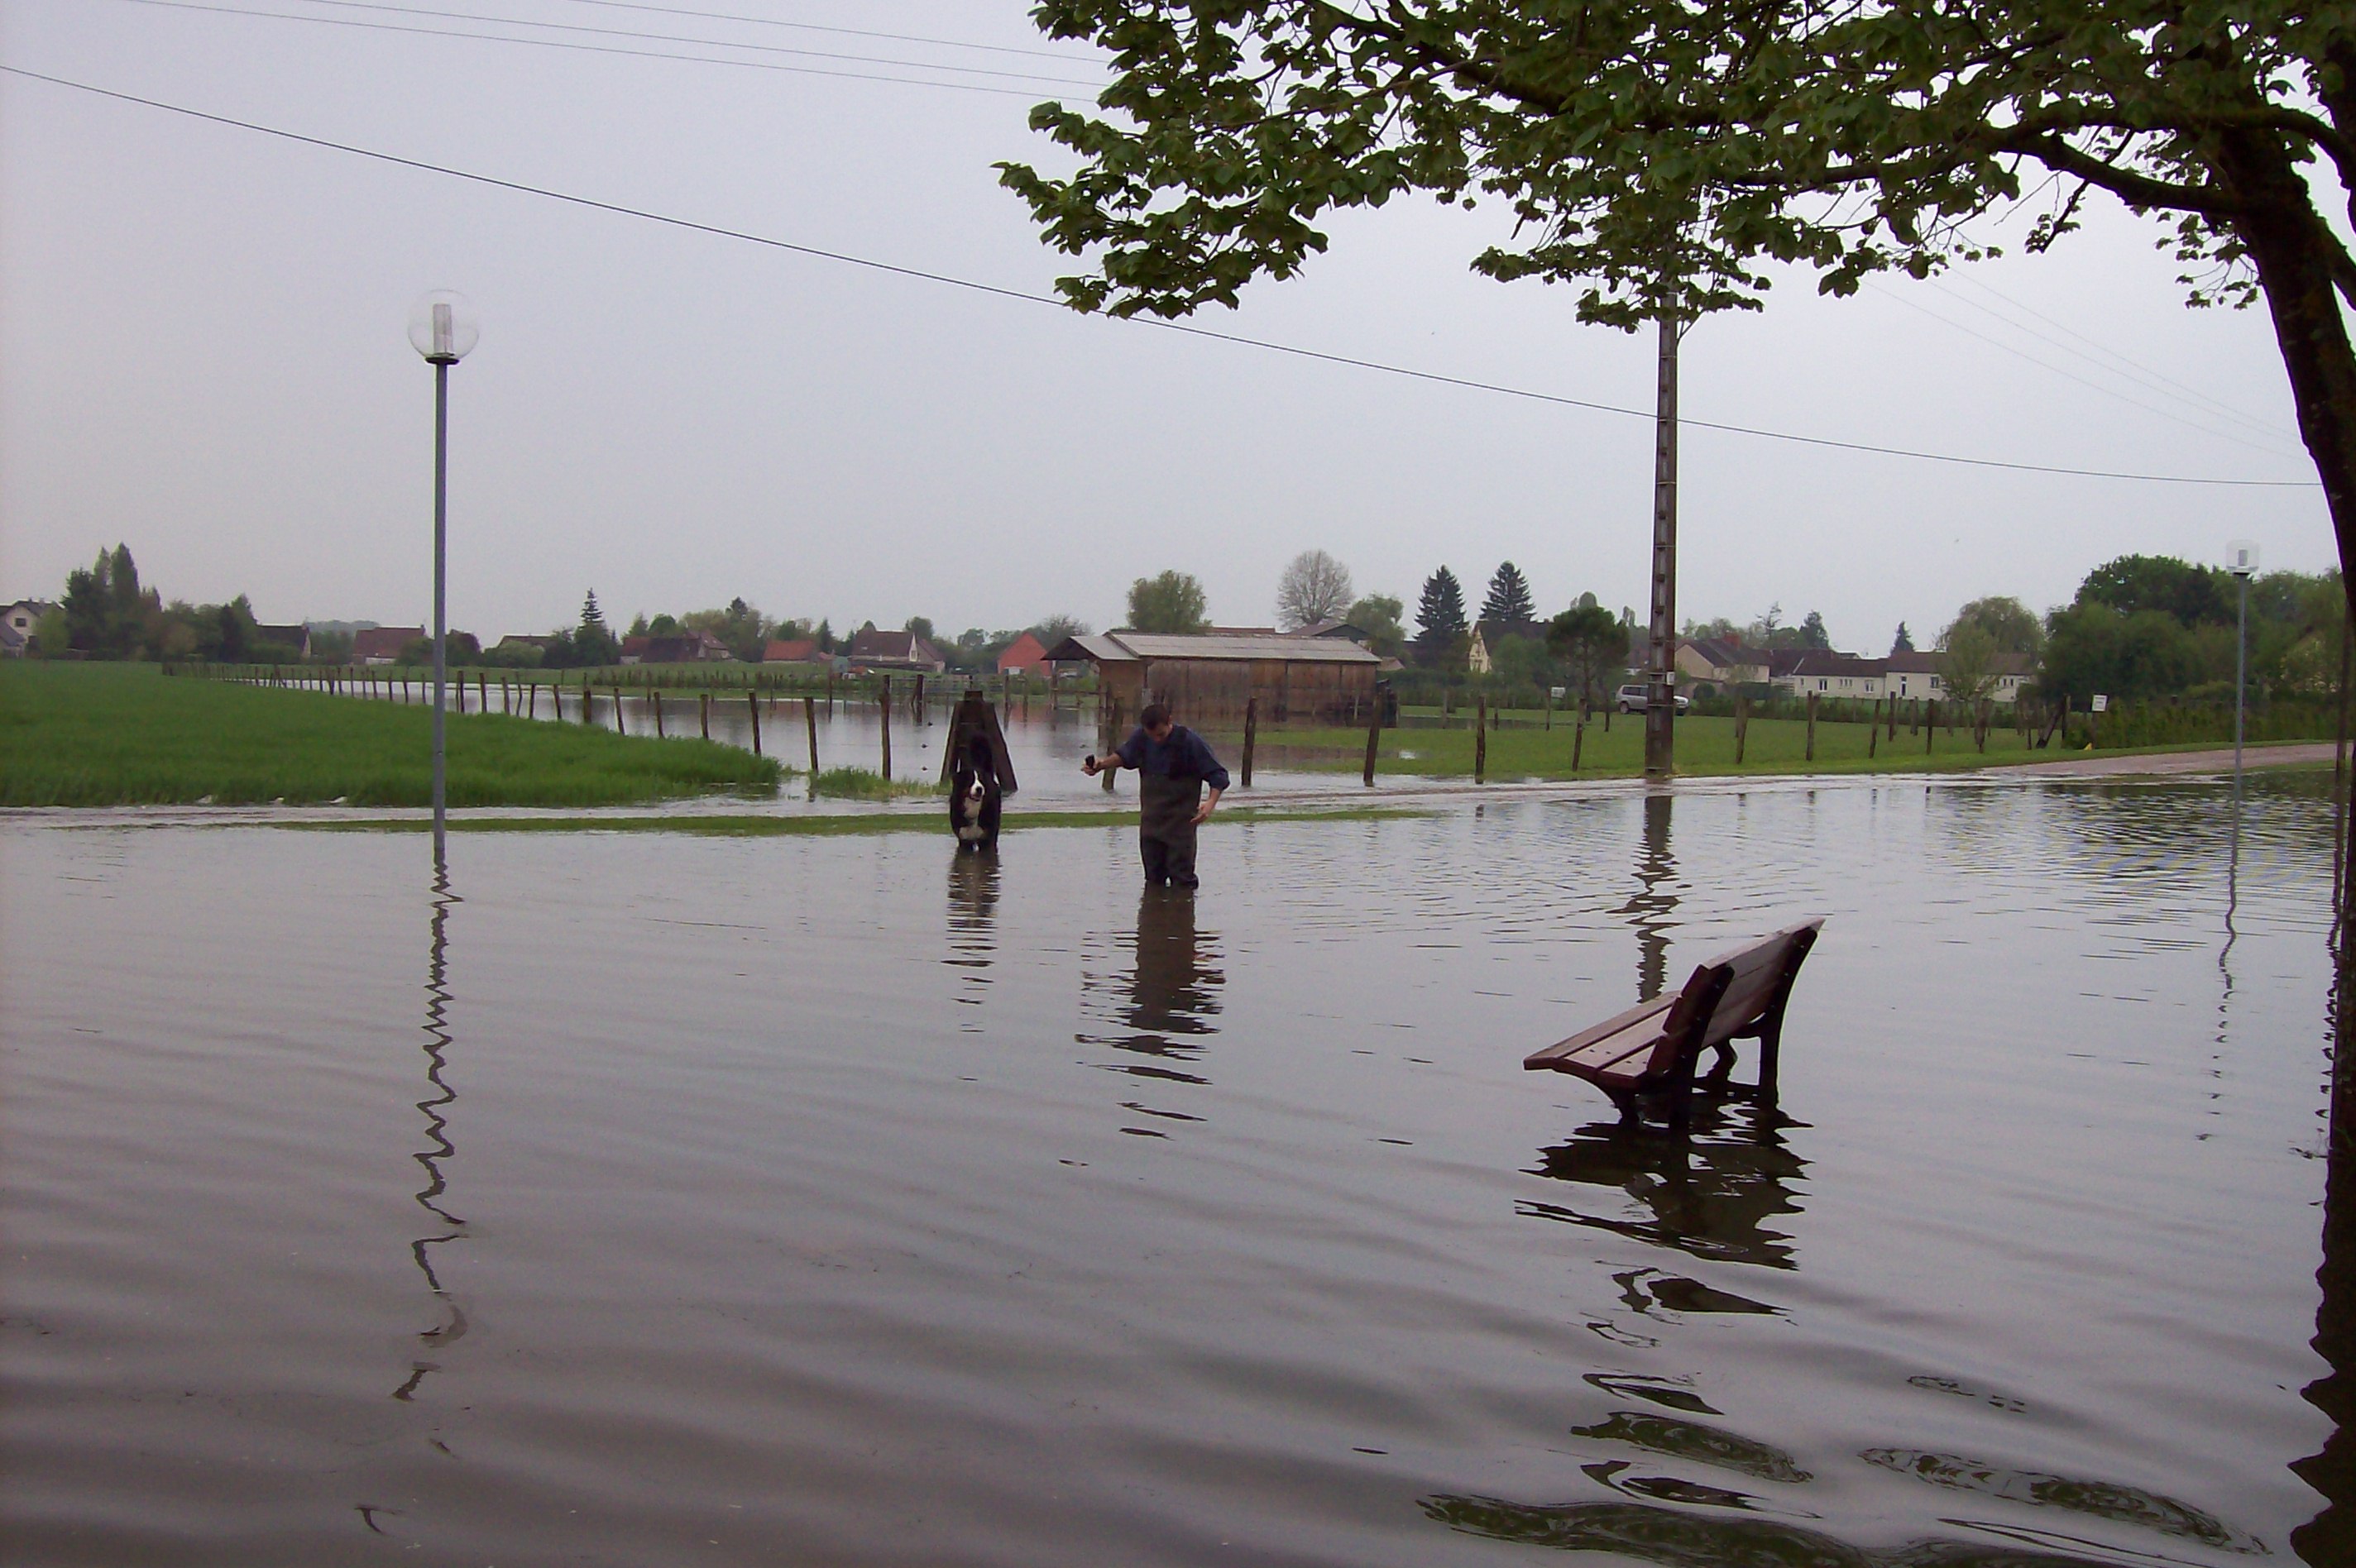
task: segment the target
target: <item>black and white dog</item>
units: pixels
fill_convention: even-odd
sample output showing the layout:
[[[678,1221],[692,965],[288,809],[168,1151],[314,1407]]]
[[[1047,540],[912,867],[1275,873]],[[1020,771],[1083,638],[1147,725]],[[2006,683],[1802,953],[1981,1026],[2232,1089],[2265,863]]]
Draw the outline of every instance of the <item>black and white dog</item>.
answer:
[[[965,752],[953,763],[950,820],[961,851],[994,849],[998,840],[1002,805],[1002,793],[989,739],[977,734],[969,736]]]

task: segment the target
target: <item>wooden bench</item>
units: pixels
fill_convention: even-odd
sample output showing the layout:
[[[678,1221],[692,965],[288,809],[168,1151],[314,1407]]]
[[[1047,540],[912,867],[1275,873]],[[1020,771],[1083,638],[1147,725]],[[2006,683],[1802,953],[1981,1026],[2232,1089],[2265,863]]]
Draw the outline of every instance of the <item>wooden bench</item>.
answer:
[[[1750,945],[1718,956],[1698,965],[1681,992],[1649,1001],[1526,1058],[1525,1069],[1563,1072],[1594,1083],[1610,1095],[1624,1117],[1637,1116],[1639,1094],[1667,1093],[1672,1126],[1688,1126],[1697,1059],[1705,1048],[1719,1052],[1719,1076],[1731,1068],[1734,1039],[1757,1039],[1761,1043],[1760,1087],[1772,1093],[1775,1083],[1782,1022],[1796,976],[1824,923],[1818,918],[1786,928]]]

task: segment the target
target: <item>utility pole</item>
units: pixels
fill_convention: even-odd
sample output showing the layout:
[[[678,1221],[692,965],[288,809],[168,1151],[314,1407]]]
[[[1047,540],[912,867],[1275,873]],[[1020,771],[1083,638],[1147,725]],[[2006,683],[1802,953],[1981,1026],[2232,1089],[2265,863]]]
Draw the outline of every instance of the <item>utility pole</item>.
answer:
[[[1655,506],[1645,715],[1644,774],[1649,778],[1666,778],[1674,773],[1674,653],[1676,631],[1676,540],[1677,464],[1677,370],[1680,325],[1665,315],[1658,322],[1659,333]]]

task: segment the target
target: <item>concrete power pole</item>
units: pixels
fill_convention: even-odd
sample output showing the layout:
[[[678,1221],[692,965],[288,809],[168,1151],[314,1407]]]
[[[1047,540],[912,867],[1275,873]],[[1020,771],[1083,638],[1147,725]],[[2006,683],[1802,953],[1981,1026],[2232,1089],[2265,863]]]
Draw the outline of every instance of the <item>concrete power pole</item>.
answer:
[[[1665,315],[1659,322],[1655,485],[1645,720],[1644,772],[1647,778],[1665,778],[1674,773],[1674,655],[1676,630],[1676,545],[1677,462],[1677,376],[1679,324]]]

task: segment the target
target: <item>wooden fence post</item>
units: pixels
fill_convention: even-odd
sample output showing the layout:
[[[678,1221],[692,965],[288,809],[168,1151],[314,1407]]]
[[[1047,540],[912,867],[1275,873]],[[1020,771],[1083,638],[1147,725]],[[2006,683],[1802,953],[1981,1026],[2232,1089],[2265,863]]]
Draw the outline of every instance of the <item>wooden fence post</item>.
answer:
[[[757,757],[762,756],[762,747],[759,712],[755,697],[748,690],[747,700],[754,754]]]
[[[667,738],[660,691],[659,687],[650,688],[649,696],[652,704],[656,735],[659,739]]]
[[[698,692],[699,720],[701,738],[706,741],[710,741],[710,720],[712,693],[707,689]]]
[[[1813,763],[1815,756],[1815,734],[1818,697],[1815,692],[1805,693],[1805,761]]]
[[[1876,699],[1871,711],[1869,728],[1869,760],[1874,759],[1877,753],[1882,719],[1880,699]]]
[[[619,685],[610,688],[614,707],[614,716],[617,735],[626,735],[625,724],[623,690]]]
[[[1367,731],[1363,770],[1363,784],[1367,787],[1372,787],[1375,782],[1381,726],[1381,703],[1378,696],[1371,705],[1372,710]]]
[[[1257,733],[1257,696],[1248,699],[1245,719],[1244,737],[1240,775],[1242,788],[1251,788]]]
[[[1575,721],[1574,740],[1570,771],[1575,774],[1580,771],[1581,765],[1585,717],[1582,713]]]
[[[1474,775],[1476,784],[1484,784],[1488,722],[1487,704],[1484,693],[1476,699],[1475,735],[1474,740]]]
[[[887,676],[883,678],[880,692],[882,777],[888,783],[892,776],[891,739],[890,734],[891,699],[891,678]]]
[[[803,698],[809,753],[809,776],[814,782],[819,773],[819,753],[815,696],[806,694]]]
[[[1929,699],[1926,711],[1926,720],[1922,726],[1925,741],[1925,756],[1932,754],[1935,745],[1938,719],[1938,704],[1936,699]]]
[[[922,672],[916,674],[914,690],[911,700],[911,712],[914,722],[921,727],[926,720],[926,712],[925,705],[925,677]]]
[[[1743,766],[1747,746],[1747,730],[1749,709],[1747,697],[1738,694],[1736,700],[1734,766]]]

